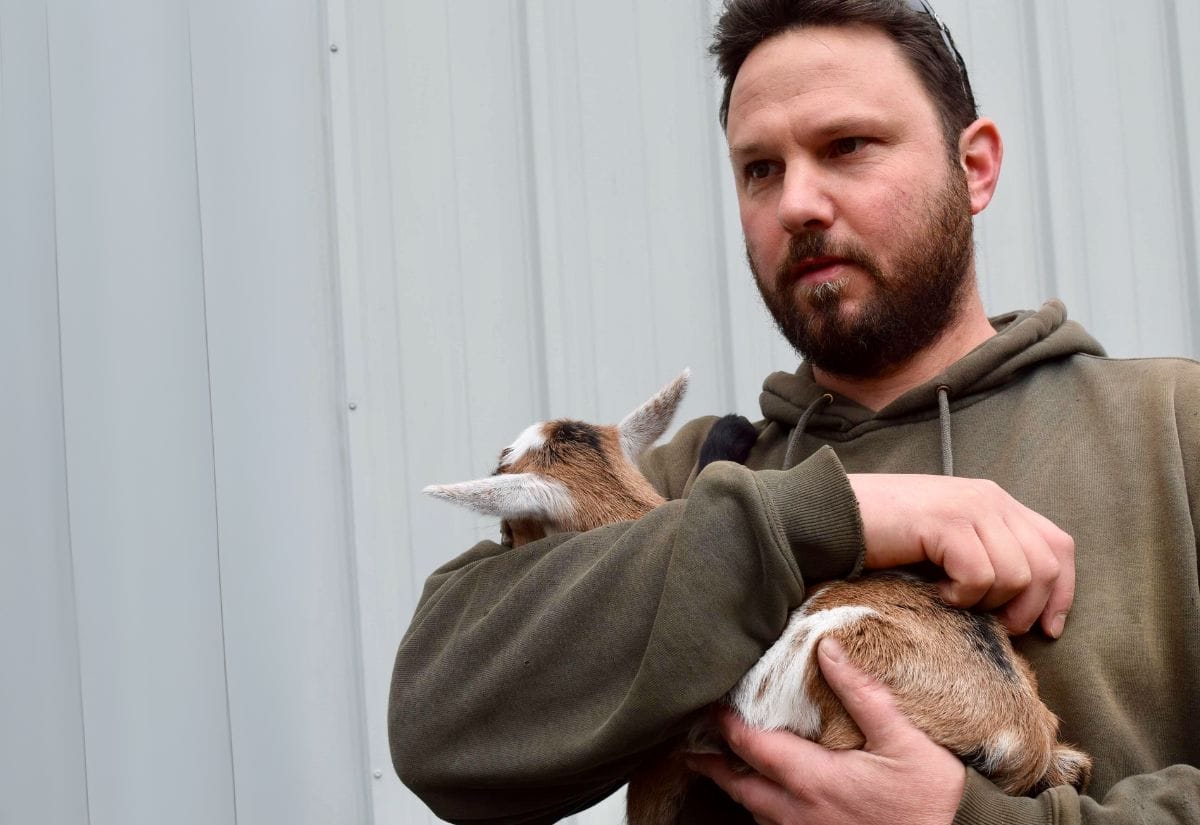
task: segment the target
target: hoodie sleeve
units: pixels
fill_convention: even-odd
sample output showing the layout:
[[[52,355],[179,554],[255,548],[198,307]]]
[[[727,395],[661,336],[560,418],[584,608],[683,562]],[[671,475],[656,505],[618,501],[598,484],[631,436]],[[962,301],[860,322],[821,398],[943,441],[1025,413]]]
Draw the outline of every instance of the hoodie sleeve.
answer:
[[[966,788],[953,825],[1094,825],[1197,825],[1200,821],[1200,769],[1185,765],[1176,765],[1153,773],[1130,776],[1113,786],[1102,800],[1080,795],[1071,787],[1055,787],[1034,798],[1006,796],[987,779],[973,770],[969,770]]]
[[[580,534],[559,534],[512,550],[485,541],[432,574],[397,654],[389,703],[389,735],[396,772],[440,817],[455,822],[529,823],[553,821],[588,806],[614,791],[663,741],[684,730],[694,713],[723,695],[779,635],[790,611],[803,600],[807,571],[845,576],[861,563],[862,537],[857,504],[837,456],[826,448],[788,472],[754,471],[722,461],[709,466],[697,479],[687,500],[669,501],[637,521],[611,525]],[[664,467],[687,460],[669,453],[691,450],[686,437],[663,447],[654,462]]]

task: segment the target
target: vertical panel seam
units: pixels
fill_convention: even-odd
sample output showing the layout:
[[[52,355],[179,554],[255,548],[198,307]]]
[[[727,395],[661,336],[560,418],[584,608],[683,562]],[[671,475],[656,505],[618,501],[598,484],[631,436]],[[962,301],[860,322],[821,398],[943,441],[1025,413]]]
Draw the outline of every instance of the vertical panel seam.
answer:
[[[1034,208],[1038,218],[1035,222],[1035,230],[1038,238],[1037,251],[1039,262],[1038,280],[1042,289],[1041,299],[1059,297],[1060,285],[1056,269],[1053,246],[1054,222],[1047,155],[1042,151],[1033,151],[1032,155],[1038,193]],[[1023,28],[1029,47],[1031,74],[1023,79],[1030,96],[1029,113],[1036,146],[1046,146],[1048,130],[1045,112],[1046,103],[1042,88],[1044,72],[1042,64],[1038,28],[1032,6],[1033,0],[1025,0],[1021,6],[1020,12],[1023,19]]]
[[[540,205],[538,198],[536,151],[534,145],[536,129],[533,119],[532,102],[533,93],[530,61],[531,45],[526,4],[518,1],[512,4],[516,10],[517,36],[511,41],[517,65],[518,82],[516,92],[521,109],[520,119],[523,169],[520,176],[525,217],[525,246],[529,280],[528,291],[530,309],[536,317],[536,323],[530,324],[534,334],[534,355],[530,360],[535,373],[531,378],[539,418],[549,418],[549,366],[546,348],[545,318],[547,313],[544,283],[544,263],[541,256],[539,238],[541,230]]]
[[[1117,104],[1116,109],[1119,120],[1122,154],[1129,145],[1129,117],[1127,113],[1126,98],[1122,84],[1118,81],[1116,85]],[[1145,330],[1140,320],[1141,316],[1139,296],[1142,290],[1132,289],[1129,300],[1133,303],[1132,317],[1135,338],[1139,353],[1145,350]],[[1133,199],[1131,176],[1127,164],[1122,164],[1120,169],[1115,172],[1121,176],[1121,187],[1124,194],[1122,202],[1126,216],[1124,224],[1131,227],[1131,206]],[[1112,42],[1116,43],[1121,41],[1121,33],[1115,5],[1107,4],[1107,18]],[[1132,243],[1128,244],[1124,250],[1127,261],[1127,271],[1135,274],[1138,262]],[[1118,64],[1118,75],[1123,74]]]
[[[458,341],[461,348],[463,368],[460,378],[463,402],[466,407],[465,421],[467,456],[479,455],[475,449],[474,417],[471,413],[471,390],[469,352],[466,343],[463,297],[466,293],[464,280],[462,217],[459,205],[460,182],[457,163],[451,162],[452,190],[455,194],[455,276],[458,283],[458,299],[457,313],[459,332]],[[446,45],[446,76],[450,143],[452,155],[457,143],[457,119],[455,113],[454,89],[455,83],[453,48],[455,41],[451,23],[452,4],[443,9],[443,33]]]
[[[654,382],[661,374],[659,334],[660,326],[656,310],[658,303],[657,298],[655,256],[649,191],[643,189],[642,202],[644,247],[647,285],[649,290],[649,301],[650,341],[653,349],[650,371]],[[637,113],[641,138],[639,142],[639,156],[642,172],[640,180],[645,183],[648,173],[647,147],[649,143],[645,110],[645,98],[641,83],[639,84]],[[634,22],[633,75],[640,78],[642,65],[641,52],[644,28],[638,21],[638,0],[630,0],[630,9]]]
[[[359,312],[361,267],[358,260],[355,203],[357,189],[351,181],[344,189],[340,185],[343,176],[352,180],[355,174],[352,134],[347,133],[341,145],[336,121],[342,112],[334,97],[341,92],[352,96],[349,79],[334,81],[334,59],[346,63],[355,52],[349,40],[346,4],[340,0],[313,0],[310,7],[315,21],[314,55],[321,91],[320,116],[329,261],[327,286],[330,298],[334,343],[336,384],[343,392],[334,402],[334,418],[340,450],[341,528],[345,549],[350,651],[344,662],[353,701],[352,712],[359,726],[358,753],[363,762],[354,772],[366,823],[376,822],[374,787],[370,778],[374,760],[366,701],[364,612],[360,561],[363,550],[358,541],[357,500],[362,491],[355,488],[354,424],[346,414],[347,399],[365,391],[361,368],[361,329],[351,330],[347,317]],[[342,164],[338,145],[345,146],[348,157]],[[338,203],[349,201],[349,215],[344,215]],[[340,50],[335,55],[332,44],[342,41]],[[349,65],[339,77],[346,79]]]
[[[708,208],[712,229],[712,240],[715,265],[712,271],[717,302],[719,361],[723,374],[720,381],[721,403],[723,410],[738,410],[736,383],[736,368],[733,350],[733,299],[730,273],[725,269],[729,251],[727,247],[723,223],[722,192],[724,175],[728,173],[721,161],[720,143],[707,119],[712,117],[712,79],[715,75],[710,67],[709,78],[702,86],[706,98],[703,110],[706,120],[710,125],[705,128],[703,140],[710,160],[710,195]],[[708,0],[696,0],[702,38],[706,43],[713,23]],[[703,56],[705,66],[711,66],[706,49]]]
[[[191,2],[185,6],[190,105],[192,120],[193,157],[196,186],[196,214],[199,237],[200,279],[207,392],[208,398],[213,499],[214,544],[217,568],[218,619],[221,645],[227,733],[229,746],[230,782],[234,824],[238,822],[238,803],[236,762],[230,694],[228,656],[226,640],[217,469],[216,433],[213,406],[211,351],[209,340],[209,329],[204,222],[203,217],[195,87],[193,35],[191,16]]]
[[[575,4],[565,4],[569,18],[569,25],[573,34],[575,66],[574,78],[575,96],[578,106],[576,135],[580,143],[574,158],[588,158],[585,148],[588,133],[582,126],[584,102],[582,81],[582,50],[580,46],[580,35]],[[587,300],[588,329],[584,344],[587,348],[590,364],[587,374],[591,377],[591,396],[594,408],[587,413],[594,417],[599,413],[601,390],[596,381],[599,371],[599,367],[595,342],[597,337],[596,328],[595,300]],[[589,230],[581,234],[587,246],[581,259],[586,263],[586,274],[589,297],[594,297],[597,286],[595,265],[592,254],[592,237]],[[580,188],[580,197],[582,209],[581,224],[590,228],[591,207],[587,177],[581,173]],[[560,294],[560,298],[565,297],[565,289]]]
[[[387,4],[375,0],[381,23],[383,45],[380,49],[383,76],[386,81],[381,84],[383,113],[382,126],[384,133],[382,144],[385,148],[387,180],[386,190],[388,213],[387,227],[395,227],[396,203],[396,171],[394,167],[391,136],[392,118],[391,84],[387,80],[392,76],[387,45]],[[391,305],[390,320],[399,327],[401,316],[401,303],[398,274],[399,264],[396,239],[392,238],[387,245],[390,276],[393,280],[393,287],[390,291]],[[409,474],[410,430],[404,416],[400,415],[396,424],[398,430],[404,465],[404,479],[407,491],[421,484],[415,484]],[[415,547],[410,497],[405,495],[400,497],[404,511],[404,530],[407,537],[407,548]],[[404,409],[407,383],[404,376],[404,362],[397,351],[396,376],[400,406]],[[416,565],[415,554],[410,551],[401,555],[406,559],[407,577],[410,585],[416,587]]]
[[[76,656],[76,672],[79,702],[79,715],[82,740],[81,745],[84,778],[83,791],[86,821],[91,823],[90,776],[88,754],[87,718],[85,713],[82,644],[82,635],[79,623],[78,593],[74,548],[71,500],[70,463],[68,450],[62,312],[62,283],[60,270],[57,183],[57,160],[54,137],[53,75],[52,69],[49,4],[43,5],[46,40],[46,65],[50,137],[52,222],[55,283],[55,304],[57,324],[60,407],[63,454],[64,494],[66,509],[67,554],[70,569],[71,605],[74,621]]]
[[[1175,141],[1177,173],[1175,179],[1178,191],[1180,213],[1178,223],[1184,269],[1182,276],[1187,303],[1187,314],[1192,357],[1200,357],[1200,327],[1196,324],[1200,314],[1200,294],[1196,280],[1200,275],[1200,256],[1195,235],[1196,225],[1196,209],[1193,196],[1194,174],[1191,157],[1183,78],[1182,52],[1179,37],[1179,23],[1178,8],[1175,0],[1164,0],[1163,26],[1166,43],[1166,63],[1164,68],[1167,76],[1172,116],[1179,139]]]

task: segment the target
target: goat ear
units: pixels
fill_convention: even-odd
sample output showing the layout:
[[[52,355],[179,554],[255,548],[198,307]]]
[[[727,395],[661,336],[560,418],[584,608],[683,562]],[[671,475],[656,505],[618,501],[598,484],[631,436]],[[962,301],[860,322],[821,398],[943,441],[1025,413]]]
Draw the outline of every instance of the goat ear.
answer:
[[[444,485],[432,485],[424,488],[423,493],[469,508],[483,514],[510,520],[527,519],[560,523],[568,519],[574,510],[568,490],[561,482],[533,473],[502,474],[476,480]]]
[[[618,426],[622,449],[630,461],[634,461],[665,432],[687,388],[690,377],[690,370],[686,368],[683,372],[651,398],[624,418]]]

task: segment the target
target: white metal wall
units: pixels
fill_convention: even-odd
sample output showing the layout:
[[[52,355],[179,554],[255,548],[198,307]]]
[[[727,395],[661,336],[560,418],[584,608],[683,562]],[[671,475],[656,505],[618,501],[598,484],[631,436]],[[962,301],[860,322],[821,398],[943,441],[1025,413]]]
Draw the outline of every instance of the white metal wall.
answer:
[[[532,420],[554,414],[613,421],[686,364],[696,376],[682,415],[754,409],[761,377],[796,360],[773,330],[745,271],[705,48],[714,0],[449,0],[170,0],[0,0],[0,495],[0,823],[420,823],[434,820],[390,773],[384,713],[392,656],[427,573],[497,527],[418,496],[422,485],[488,473],[497,449]],[[995,312],[1058,296],[1117,354],[1200,354],[1196,203],[1200,197],[1200,5],[1182,0],[938,0],[967,58],[983,111],[999,120],[1008,149],[1000,193],[978,226],[982,284]],[[576,818],[582,825],[619,822],[617,800]]]
[[[0,821],[8,825],[149,825],[153,823],[337,823],[369,821],[369,785],[346,477],[334,235],[331,231],[324,7],[319,1],[3,0],[0,4],[0,215],[0,352],[4,401],[0,413],[0,636],[4,661],[0,707]]]

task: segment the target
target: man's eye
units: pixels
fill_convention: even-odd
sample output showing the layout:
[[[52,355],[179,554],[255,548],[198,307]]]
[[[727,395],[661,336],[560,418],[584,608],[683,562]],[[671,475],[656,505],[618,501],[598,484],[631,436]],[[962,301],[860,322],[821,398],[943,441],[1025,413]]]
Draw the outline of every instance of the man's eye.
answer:
[[[835,156],[841,156],[853,154],[860,151],[867,145],[868,141],[866,138],[858,137],[848,137],[835,140],[831,147],[831,153]]]
[[[769,161],[755,161],[746,165],[745,170],[745,175],[747,179],[756,180],[761,180],[770,176],[774,170],[774,164]]]

